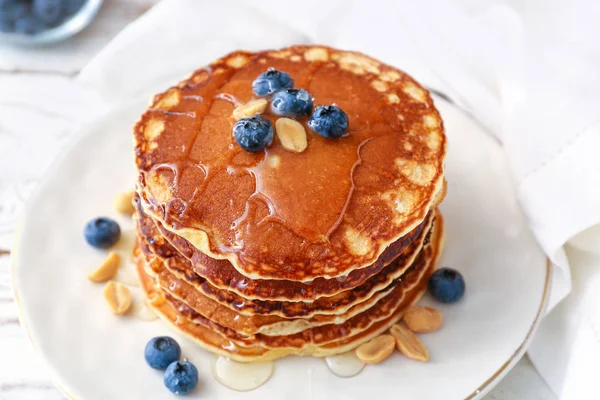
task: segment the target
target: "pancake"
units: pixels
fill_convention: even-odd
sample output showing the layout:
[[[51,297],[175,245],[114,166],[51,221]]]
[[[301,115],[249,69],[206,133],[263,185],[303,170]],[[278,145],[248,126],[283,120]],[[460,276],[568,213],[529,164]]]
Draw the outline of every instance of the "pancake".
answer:
[[[270,360],[293,354],[300,355],[326,356],[346,352],[386,331],[391,325],[400,319],[404,310],[418,300],[425,289],[428,278],[437,265],[443,242],[443,225],[431,241],[436,244],[431,247],[433,256],[425,270],[420,274],[414,274],[404,282],[413,282],[409,290],[402,289],[402,284],[398,286],[393,293],[380,301],[376,307],[350,319],[343,324],[334,326],[326,325],[315,330],[293,335],[277,337],[267,336],[246,338],[234,331],[223,327],[193,312],[187,305],[172,299],[155,307],[157,313],[179,331],[187,335],[204,348],[214,353],[229,357],[234,360],[244,362]],[[148,295],[158,289],[150,276],[145,271],[145,260],[138,248],[135,258],[143,289]],[[380,317],[384,314],[389,314],[385,317]]]
[[[363,269],[352,271],[347,277],[331,279],[318,278],[308,283],[279,280],[253,280],[243,276],[226,260],[215,260],[203,255],[202,264],[207,267],[199,268],[200,263],[195,262],[192,270],[188,262],[179,255],[178,251],[172,248],[169,243],[171,240],[177,243],[187,242],[183,239],[179,240],[167,232],[170,240],[165,240],[164,231],[157,228],[141,209],[138,202],[138,226],[139,236],[148,244],[151,251],[160,257],[168,258],[167,267],[181,279],[185,279],[196,286],[196,289],[208,296],[227,305],[232,305],[237,312],[248,315],[276,313],[285,317],[306,316],[315,310],[321,312],[341,306],[343,298],[335,295],[363,284],[374,275],[386,269],[392,262],[397,264],[388,269],[401,270],[408,267],[418,252],[432,224],[433,215],[431,215],[409,235],[410,244],[406,246],[390,246],[374,264]],[[310,306],[288,303],[292,301],[304,301],[314,299]],[[402,253],[396,253],[397,247],[404,247]],[[184,255],[191,255],[184,251]]]
[[[406,291],[420,283],[426,275],[427,267],[440,251],[443,234],[441,226],[432,235],[431,245],[426,246],[418,255],[413,268],[395,282],[396,284],[388,294],[367,309],[363,309],[359,303],[357,313],[352,308],[344,316],[337,316],[341,321],[330,322],[325,316],[323,323],[314,322],[315,326],[309,328],[293,334],[285,334],[281,332],[271,332],[275,335],[266,335],[262,334],[246,335],[231,327],[223,326],[223,321],[228,325],[239,321],[243,317],[234,315],[225,315],[217,310],[211,309],[204,313],[197,312],[189,305],[167,294],[167,299],[176,309],[179,313],[195,323],[210,327],[223,335],[237,345],[245,346],[258,344],[266,348],[303,348],[308,346],[323,345],[357,333],[368,328],[375,323],[386,319],[395,312],[404,297]],[[440,217],[438,224],[442,225]],[[253,318],[249,316],[246,320]]]
[[[380,273],[361,285],[347,291],[341,292],[331,297],[323,297],[313,301],[288,302],[249,300],[232,293],[215,288],[208,283],[194,279],[177,267],[174,259],[162,260],[157,257],[152,263],[155,272],[160,273],[165,287],[173,286],[178,289],[186,288],[194,292],[192,296],[201,297],[206,297],[227,307],[239,314],[248,316],[257,315],[278,315],[285,318],[303,317],[305,318],[315,314],[341,314],[348,308],[356,304],[367,300],[389,285],[393,279],[403,274],[410,264],[400,266],[398,263],[391,264],[384,273]],[[411,260],[415,257],[411,256]]]
[[[386,296],[401,282],[402,278],[394,279],[383,289],[349,306],[344,307],[345,312],[333,314],[314,314],[310,317],[306,317],[295,319],[288,319],[271,315],[247,316],[240,315],[226,307],[214,302],[210,302],[206,297],[201,296],[189,285],[180,280],[174,279],[172,275],[165,278],[165,273],[163,269],[158,275],[157,279],[162,289],[174,299],[186,304],[190,308],[189,313],[195,313],[207,318],[225,327],[230,328],[247,336],[259,333],[267,335],[287,335],[300,332],[310,328],[333,323],[339,323],[370,308],[381,299]],[[422,271],[426,266],[428,260],[424,257],[418,257],[414,264],[407,270],[407,276],[415,270]]]
[[[164,229],[188,241],[196,251],[191,259],[195,267],[206,265],[196,260],[201,254],[217,260],[226,260],[242,275],[250,279],[270,279],[308,282],[321,278],[330,280],[374,264],[387,249],[422,223],[443,191],[443,167],[446,145],[441,119],[427,91],[405,73],[359,53],[345,52],[323,47],[295,46],[284,50],[253,53],[235,52],[196,72],[188,79],[156,97],[134,128],[135,160],[139,174],[138,187],[144,211]],[[308,89],[316,105],[336,103],[347,113],[350,121],[348,136],[334,140],[327,140],[307,129],[308,148],[299,155],[285,150],[277,138],[265,151],[249,154],[236,145],[232,134],[234,103],[252,100],[251,82],[269,67],[287,72],[294,78],[295,87]],[[266,113],[273,123],[277,117]]]
[[[373,324],[379,321],[387,319],[397,308],[404,297],[405,291],[418,284],[427,268],[419,268],[411,272],[400,285],[398,285],[386,296],[369,309],[352,316],[340,323],[330,323],[316,326],[291,334],[286,334],[282,332],[272,335],[257,334],[251,335],[244,335],[232,329],[224,327],[212,319],[209,320],[214,323],[212,327],[237,345],[247,346],[257,344],[267,348],[294,348],[301,349],[308,347],[327,344],[358,333],[369,328]],[[207,318],[196,312],[186,304],[168,296],[168,301],[175,306],[179,313],[195,323],[204,324]],[[421,259],[418,264],[421,265]]]
[[[155,262],[157,256],[146,254],[146,262],[155,274],[155,278],[163,290],[175,299],[187,304],[193,310],[203,316],[223,326],[247,335],[262,333],[266,335],[280,334],[291,334],[313,327],[333,323],[339,323],[371,307],[388,294],[404,279],[404,273],[409,274],[413,270],[423,269],[431,256],[431,250],[424,249],[420,252],[426,252],[425,257],[414,256],[418,259],[405,268],[397,269],[392,269],[386,274],[382,273],[373,277],[363,285],[335,296],[327,301],[328,311],[332,305],[338,305],[334,312],[324,315],[319,313],[319,300],[310,304],[292,304],[298,308],[305,306],[313,312],[298,319],[288,319],[273,315],[248,316],[239,314],[235,310],[222,305],[200,292],[184,278],[181,278]],[[286,305],[277,307],[285,310]]]

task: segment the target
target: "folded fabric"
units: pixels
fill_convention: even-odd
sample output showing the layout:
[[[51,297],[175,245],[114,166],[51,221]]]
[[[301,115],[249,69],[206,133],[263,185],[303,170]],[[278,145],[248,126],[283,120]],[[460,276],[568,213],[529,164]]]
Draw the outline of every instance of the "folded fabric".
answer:
[[[568,2],[539,0],[530,2],[492,0],[475,2],[465,0],[447,1],[426,0],[417,2],[408,0],[332,1],[304,0],[300,8],[297,3],[266,0],[260,2],[192,0],[164,0],[128,27],[91,61],[78,78],[80,84],[98,92],[107,103],[121,102],[142,95],[149,96],[217,57],[236,49],[278,48],[295,43],[320,43],[342,48],[362,51],[403,69],[431,88],[441,91],[469,113],[503,144],[513,177],[515,194],[539,243],[554,265],[550,309],[566,296],[571,288],[569,261],[563,246],[573,237],[591,227],[577,240],[589,249],[600,244],[600,202],[600,162],[597,154],[600,147],[600,49],[595,40],[600,33],[597,17],[600,13],[600,3],[581,0]],[[550,322],[540,330],[531,357],[557,393],[570,385],[556,384],[554,377],[559,375],[551,357],[542,357],[537,345],[561,346],[566,339],[552,334],[556,327]],[[579,335],[582,342],[598,351],[600,345],[589,335]],[[585,317],[592,327],[600,324],[599,313],[586,312]],[[600,293],[600,279],[589,280],[589,289]],[[600,357],[596,357],[591,371],[600,370]],[[589,301],[579,301],[576,307],[593,307]],[[598,277],[600,272],[590,267],[589,273]]]

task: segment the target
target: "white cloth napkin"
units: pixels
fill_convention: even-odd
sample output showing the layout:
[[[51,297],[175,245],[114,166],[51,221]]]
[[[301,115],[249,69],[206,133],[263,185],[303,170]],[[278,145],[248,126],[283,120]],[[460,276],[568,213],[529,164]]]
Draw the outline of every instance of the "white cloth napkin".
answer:
[[[423,1],[397,0],[342,1],[304,0],[299,3],[278,0],[244,1],[226,0],[164,0],[118,35],[81,73],[78,79],[81,84],[98,92],[107,103],[119,102],[141,95],[149,96],[212,60],[235,49],[276,48],[298,43],[320,43],[342,48],[362,51],[403,69],[428,86],[446,93],[502,142],[511,168],[515,191],[535,235],[553,264],[553,281],[550,309],[570,292],[572,272],[580,291],[600,294],[600,264],[586,269],[585,275],[571,270],[564,246],[571,238],[580,233],[574,244],[588,251],[600,248],[600,229],[585,230],[600,223],[600,68],[599,24],[600,2],[581,0],[566,2],[558,0],[485,0]],[[578,388],[587,387],[600,399],[600,393],[591,374],[572,380],[577,368],[600,371],[600,357],[577,357],[577,349],[589,348],[600,354],[600,342],[594,329],[600,322],[594,297],[577,295],[571,298],[552,314],[537,336],[530,355],[554,391],[563,398],[572,399]],[[557,334],[556,324],[586,332],[577,336],[577,346],[568,341],[574,337]],[[559,363],[551,357],[555,348],[563,349]],[[574,310],[581,311],[577,319],[563,317]]]

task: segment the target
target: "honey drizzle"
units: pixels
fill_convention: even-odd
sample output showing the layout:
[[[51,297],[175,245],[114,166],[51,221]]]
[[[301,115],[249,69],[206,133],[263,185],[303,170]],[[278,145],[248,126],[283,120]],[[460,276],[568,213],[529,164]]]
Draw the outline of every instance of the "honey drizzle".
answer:
[[[175,191],[179,184],[181,178],[181,174],[180,170],[182,166],[179,164],[188,165],[201,169],[205,175],[205,181],[208,174],[207,167],[201,164],[194,163],[188,160],[184,160],[176,163],[162,163],[154,165],[151,169],[151,171],[157,171],[163,169],[168,169],[174,174],[173,182],[169,187],[170,190]],[[163,217],[166,217],[169,213],[172,203],[176,202],[180,202],[184,204],[183,210],[177,214],[182,217],[188,209],[189,202],[192,202],[198,192],[205,187],[204,182],[204,183],[194,190],[194,192],[189,200],[185,200],[179,197],[169,199],[163,208]]]
[[[204,101],[203,97],[199,95],[185,95],[181,97],[183,98],[181,99],[188,100],[192,100],[202,102]]]
[[[215,94],[215,98],[227,101],[231,103],[236,107],[238,107],[244,104],[243,102],[233,95],[228,93],[220,93],[216,95]]]
[[[173,183],[170,187],[174,193],[179,184],[180,175],[179,171],[180,167],[180,163],[184,164],[189,163],[203,170],[205,174],[205,178],[200,187],[196,189],[188,202],[181,199],[170,199],[166,205],[159,205],[163,213],[163,219],[166,220],[169,214],[169,207],[173,200],[178,200],[184,202],[185,204],[184,210],[178,215],[181,217],[187,213],[189,203],[195,199],[195,195],[203,190],[208,183],[210,168],[202,164],[194,163],[188,159],[204,121],[204,116],[202,116],[202,120],[197,122],[195,125],[199,125],[199,129],[195,129],[195,134],[191,135],[189,141],[183,146],[184,151],[181,159],[176,162],[168,163],[163,163],[153,166],[150,171],[157,170],[162,167],[171,169],[174,175]],[[202,96],[192,95],[194,101],[204,102],[204,98]],[[218,91],[228,82],[226,80],[214,91]],[[216,97],[216,95],[208,106],[209,110],[212,106]],[[206,67],[205,69],[210,73],[212,72],[212,67]],[[194,111],[194,117],[196,117],[196,113]],[[145,177],[143,177],[144,181],[145,183]]]
[[[182,159],[172,163],[166,163],[153,166],[152,169],[169,168],[174,172],[174,181],[170,188],[175,192],[181,178],[180,168],[189,163],[201,169],[204,173],[204,180],[195,190],[188,201],[178,198],[171,199],[166,206],[158,206],[162,209],[165,222],[169,219],[170,204],[175,201],[183,205],[183,209],[177,214],[181,218],[185,217],[190,210],[190,206],[204,191],[213,177],[224,169],[230,174],[250,174],[254,181],[254,192],[246,200],[246,205],[243,214],[232,222],[231,229],[235,230],[241,226],[251,217],[256,206],[251,203],[258,201],[264,203],[268,209],[268,215],[255,223],[257,227],[270,222],[282,225],[291,233],[301,239],[300,247],[304,248],[312,243],[330,243],[331,236],[342,223],[356,188],[354,176],[356,168],[362,165],[361,149],[375,137],[370,137],[361,142],[356,149],[356,160],[350,169],[350,186],[344,203],[336,219],[324,234],[318,235],[311,238],[291,227],[282,216],[278,214],[275,202],[259,189],[256,168],[266,161],[266,157],[251,166],[237,166],[231,165],[233,158],[242,151],[233,141],[228,147],[224,156],[217,165],[210,166],[190,161],[189,156],[199,133],[202,129],[204,118],[202,115],[202,120],[194,124],[196,131],[185,146]],[[212,108],[214,101],[218,99],[226,101],[237,107],[243,104],[237,97],[229,93],[219,93],[223,86],[231,81],[225,80],[221,86],[212,90],[211,102],[208,107],[208,111]],[[243,241],[237,240],[244,235],[236,231],[234,243],[229,245],[212,243],[219,251],[229,253],[239,253],[243,247]],[[182,99],[190,99],[198,101],[204,101],[204,97],[197,95],[184,95]],[[170,223],[178,224],[171,219]],[[173,111],[173,115],[179,115]],[[189,113],[179,113],[189,115]]]
[[[193,112],[184,112],[172,111],[160,108],[149,108],[148,111],[153,112],[159,112],[165,115],[170,116],[182,116],[186,117],[195,118],[197,113]]]
[[[264,194],[256,190],[256,182],[255,184],[255,192],[250,196],[249,200],[253,200],[263,202],[267,207],[270,213],[265,217],[257,222],[257,226],[262,225],[267,222],[275,222],[285,224],[285,222],[277,213],[276,207],[270,199]]]
[[[169,169],[173,172],[174,176],[170,189],[175,191],[181,178],[180,170],[185,164],[194,166],[202,170],[205,177],[201,184],[195,189],[191,198],[187,201],[180,198],[171,199],[163,209],[163,214],[166,219],[169,212],[171,202],[176,201],[184,203],[183,211],[177,214],[181,217],[185,216],[188,210],[188,205],[194,201],[197,196],[201,195],[212,178],[219,172],[225,170],[230,174],[250,174],[254,180],[254,193],[247,199],[244,213],[232,223],[232,228],[238,228],[252,215],[251,209],[256,206],[251,206],[250,202],[261,201],[266,205],[270,214],[257,222],[257,227],[269,222],[277,223],[287,228],[295,235],[303,240],[303,247],[309,244],[312,240],[299,232],[293,231],[287,226],[285,219],[278,215],[274,202],[266,195],[258,190],[256,166],[246,167],[238,167],[231,165],[231,160],[241,151],[236,147],[229,147],[227,154],[226,161],[212,167],[199,163],[193,162],[187,159],[196,139],[194,134],[193,139],[185,147],[185,155],[181,161],[154,165],[151,170]],[[362,164],[361,149],[375,137],[370,137],[361,142],[358,146],[356,151],[357,159],[352,166],[350,172],[350,179],[351,185],[342,208],[337,219],[327,231],[320,242],[328,242],[331,236],[342,222],[355,190],[354,171]],[[243,246],[243,242],[237,245],[227,246],[221,245],[217,246],[220,251],[239,252]],[[228,101],[237,101],[233,95],[224,94]],[[219,95],[213,97],[225,99]],[[258,162],[265,162],[264,159]]]
[[[354,180],[354,172],[356,168],[362,164],[362,158],[360,154],[361,148],[373,139],[373,136],[365,140],[358,145],[357,150],[357,159],[353,165],[350,172],[350,176],[351,186],[345,202],[343,207],[338,218],[334,223],[329,229],[326,234],[326,238],[328,242],[332,233],[338,228],[342,221],[345,213],[349,205],[352,196],[356,188]]]
[[[183,116],[193,118],[197,117],[195,112],[184,112],[168,111],[164,111],[165,115],[174,116]]]
[[[257,207],[253,204],[259,201],[263,202],[269,210],[269,214],[256,223],[257,226],[261,226],[268,222],[272,222],[280,224],[285,227],[287,227],[285,220],[276,213],[276,208],[268,197],[256,189],[257,186],[255,181],[255,186],[254,193],[250,196],[246,202],[244,213],[231,224],[233,229],[238,228],[247,220],[252,216],[251,210]],[[230,252],[236,252],[243,248],[243,243],[236,243],[238,246],[219,246],[218,249]],[[304,247],[308,239],[295,231],[291,232],[303,240],[302,248]],[[253,175],[253,171],[249,169],[247,171]]]

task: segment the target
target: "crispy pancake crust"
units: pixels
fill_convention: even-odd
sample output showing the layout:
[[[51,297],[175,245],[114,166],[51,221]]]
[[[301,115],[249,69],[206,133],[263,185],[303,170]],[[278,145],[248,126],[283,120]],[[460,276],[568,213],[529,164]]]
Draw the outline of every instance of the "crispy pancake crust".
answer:
[[[272,315],[266,315],[244,316],[239,314],[227,307],[213,301],[195,291],[194,287],[175,277],[164,269],[158,272],[155,278],[162,290],[174,300],[189,306],[183,314],[193,319],[196,315],[200,315],[224,327],[229,328],[245,336],[260,334],[276,336],[294,334],[318,326],[342,322],[350,317],[358,314],[373,306],[380,300],[391,293],[397,285],[401,283],[405,277],[413,275],[415,270],[422,272],[426,267],[429,260],[422,256],[416,259],[414,264],[410,266],[402,277],[394,279],[381,290],[345,308],[346,312],[326,315],[320,314],[315,314],[309,317],[290,319]],[[350,292],[348,296],[355,297]],[[427,255],[431,251],[426,251]]]
[[[443,184],[443,163],[447,147],[442,122],[427,91],[405,73],[361,54],[314,46],[295,46],[287,49],[254,53],[235,52],[198,71],[180,84],[157,96],[135,127],[135,159],[139,174],[139,190],[144,210],[168,230],[190,242],[199,251],[213,258],[229,260],[235,269],[248,278],[293,280],[307,282],[319,277],[335,278],[373,264],[387,247],[411,231],[424,220]],[[296,87],[308,89],[316,105],[336,103],[347,113],[350,121],[350,135],[336,140],[327,140],[307,129],[308,148],[301,154],[286,152],[277,138],[265,152],[247,153],[239,148],[231,135],[233,103],[252,100],[251,82],[269,67],[285,71],[293,77]],[[267,114],[266,118],[274,122],[275,116]]]
[[[279,312],[277,314],[248,316],[239,314],[231,304],[223,305],[206,295],[187,280],[183,275],[171,270],[165,266],[165,261],[148,251],[143,243],[138,243],[146,258],[146,263],[155,273],[155,279],[165,292],[169,293],[173,298],[187,304],[195,311],[221,325],[247,335],[258,333],[270,334],[280,334],[284,331],[288,334],[299,332],[310,327],[339,322],[359,313],[372,306],[389,293],[413,270],[423,268],[428,260],[415,254],[406,265],[398,266],[392,264],[363,284],[355,288],[341,293],[331,298],[323,298],[311,303],[299,302],[293,304],[273,302],[269,305]],[[297,309],[305,309],[301,318],[284,318],[278,315],[281,310],[285,310],[290,307]],[[326,314],[320,314],[320,306],[330,313]],[[431,250],[421,250],[426,256],[431,254]]]

